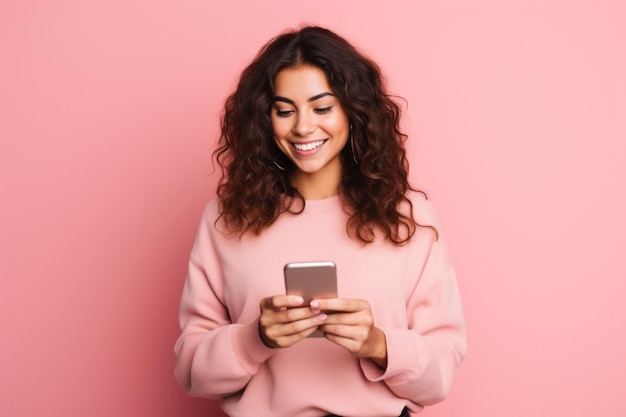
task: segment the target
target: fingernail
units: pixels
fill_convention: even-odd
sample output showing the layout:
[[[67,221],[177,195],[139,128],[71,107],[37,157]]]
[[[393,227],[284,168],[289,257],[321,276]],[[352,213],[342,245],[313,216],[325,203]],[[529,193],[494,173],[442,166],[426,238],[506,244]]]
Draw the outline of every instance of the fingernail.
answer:
[[[311,312],[312,310],[312,314],[316,315],[320,313],[322,311],[318,309],[313,309],[312,307]]]
[[[320,321],[325,321],[327,318],[328,317],[327,314],[323,313],[317,316]]]
[[[302,304],[304,301],[305,300],[301,297],[299,296],[295,296],[297,297],[294,297],[294,302],[298,304]]]
[[[318,309],[319,307],[319,302],[314,300],[315,301],[311,301],[310,306],[313,309]]]

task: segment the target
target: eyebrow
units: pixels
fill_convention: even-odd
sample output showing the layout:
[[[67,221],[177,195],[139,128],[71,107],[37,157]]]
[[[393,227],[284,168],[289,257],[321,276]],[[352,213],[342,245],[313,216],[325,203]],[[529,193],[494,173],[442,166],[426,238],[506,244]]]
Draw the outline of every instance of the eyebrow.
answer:
[[[326,96],[333,96],[335,95],[329,92],[324,92],[307,99],[307,102],[312,102],[317,100]],[[294,101],[288,98],[280,96],[275,96],[273,100],[274,101],[284,102],[292,105],[296,105]]]

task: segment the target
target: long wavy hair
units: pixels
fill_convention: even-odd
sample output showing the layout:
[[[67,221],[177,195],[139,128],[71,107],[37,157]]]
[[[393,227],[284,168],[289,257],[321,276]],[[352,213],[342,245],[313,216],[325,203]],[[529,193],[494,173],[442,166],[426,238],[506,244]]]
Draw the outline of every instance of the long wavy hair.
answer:
[[[352,143],[345,146],[340,155],[343,169],[338,191],[348,216],[346,227],[348,235],[365,243],[374,241],[379,230],[385,239],[397,245],[405,244],[414,234],[418,225],[414,218],[412,206],[406,194],[411,188],[408,182],[408,165],[404,145],[407,136],[401,132],[399,125],[401,110],[391,95],[386,93],[380,69],[375,63],[361,54],[346,40],[325,28],[309,26],[296,31],[290,31],[277,36],[265,45],[242,73],[235,91],[226,100],[221,120],[221,134],[219,144],[214,156],[221,169],[222,175],[218,184],[219,211],[229,231],[243,235],[247,233],[259,234],[274,223],[283,212],[299,213],[304,209],[305,199],[289,182],[294,166],[275,144],[270,116],[276,74],[283,69],[305,64],[314,66],[323,70],[334,93],[351,122]]]

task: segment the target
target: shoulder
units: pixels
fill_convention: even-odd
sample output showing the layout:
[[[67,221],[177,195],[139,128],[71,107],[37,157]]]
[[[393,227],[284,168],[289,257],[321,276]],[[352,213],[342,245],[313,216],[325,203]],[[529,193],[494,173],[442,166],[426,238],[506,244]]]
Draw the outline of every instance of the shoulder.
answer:
[[[218,197],[212,197],[207,203],[205,207],[202,215],[203,219],[209,218],[215,220],[219,215],[219,201]]]
[[[220,206],[218,198],[212,198],[206,203],[199,222],[195,238],[195,242],[192,251],[192,259],[199,264],[203,263],[208,257],[212,256],[216,253],[216,249],[220,247],[226,247],[232,240],[232,234],[228,233],[224,226],[224,222],[220,215]]]
[[[213,197],[208,201],[203,210],[200,221],[200,228],[199,233],[207,233],[211,234],[218,228],[220,223],[222,223],[220,213],[220,203],[218,197]]]
[[[419,225],[437,227],[439,224],[439,220],[432,202],[427,197],[425,193],[418,191],[408,191],[405,196],[411,204],[413,215]]]
[[[217,197],[213,197],[207,202],[202,210],[200,218],[200,224],[203,225],[208,223],[213,224],[219,217],[219,201]]]

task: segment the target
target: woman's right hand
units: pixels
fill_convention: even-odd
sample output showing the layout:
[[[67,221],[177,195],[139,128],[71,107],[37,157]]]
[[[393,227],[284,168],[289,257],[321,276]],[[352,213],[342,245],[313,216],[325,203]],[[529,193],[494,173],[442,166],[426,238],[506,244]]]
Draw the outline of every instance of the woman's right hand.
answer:
[[[262,299],[260,303],[261,313],[259,323],[259,333],[262,340],[268,347],[279,348],[286,348],[305,338],[315,331],[319,325],[324,324],[327,317],[326,314],[316,309],[312,309],[308,305],[304,306],[302,297],[289,295],[277,295]]]

